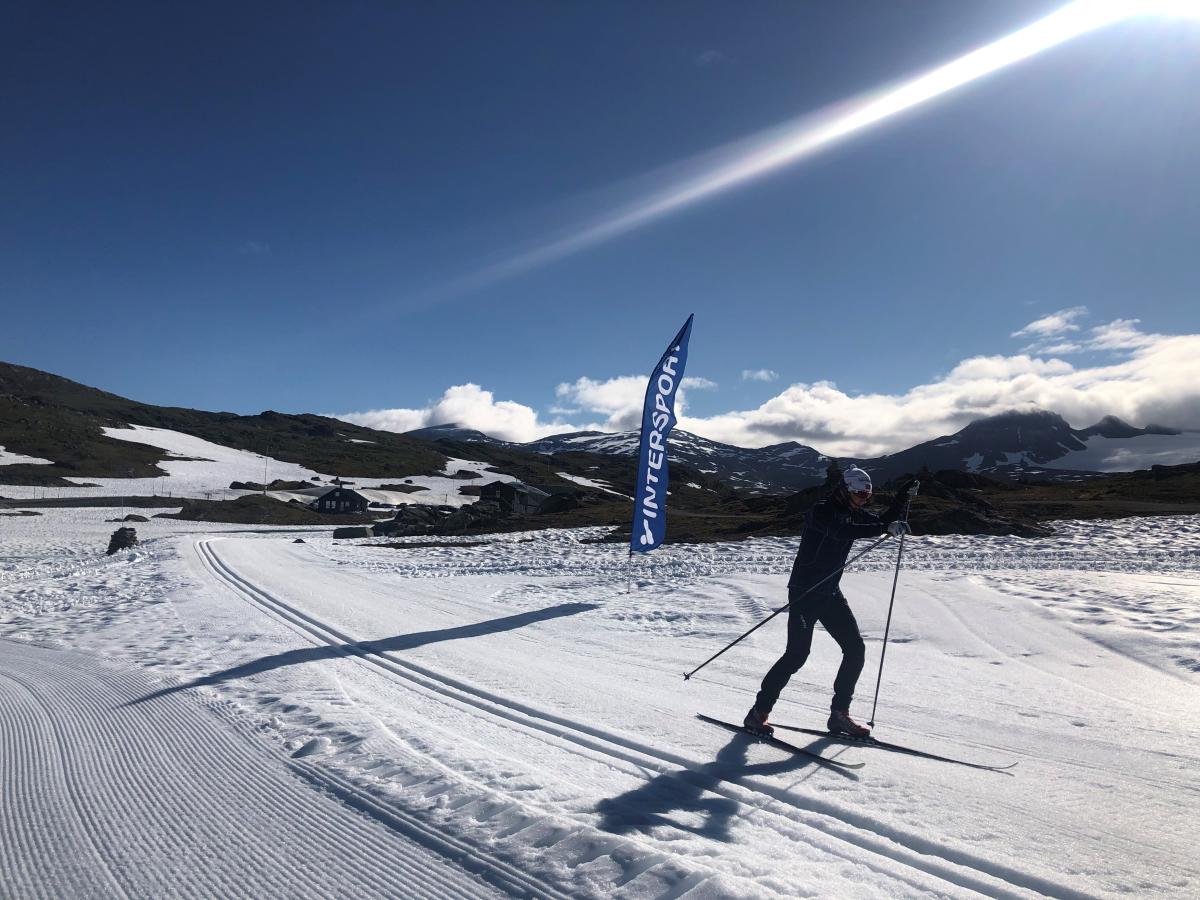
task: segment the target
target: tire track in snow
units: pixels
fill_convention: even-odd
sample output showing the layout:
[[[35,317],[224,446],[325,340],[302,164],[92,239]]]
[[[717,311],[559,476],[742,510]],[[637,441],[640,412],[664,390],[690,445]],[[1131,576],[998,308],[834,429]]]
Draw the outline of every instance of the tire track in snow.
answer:
[[[121,705],[146,694],[151,685],[136,671],[119,669],[82,654],[5,641],[0,659],[0,764],[4,787],[0,864],[5,898],[166,896],[194,898],[328,897],[332,896],[472,898],[531,891],[496,871],[473,874],[445,861],[435,841],[408,833],[358,805],[315,791],[296,774],[323,777],[313,765],[294,767],[215,709],[179,697],[132,709]]]
[[[711,791],[740,803],[748,803],[745,792],[768,796],[787,806],[792,813],[782,817],[817,835],[835,840],[946,883],[990,896],[1021,897],[1033,892],[1047,896],[1083,900],[1090,895],[1051,879],[943,845],[920,835],[908,833],[877,819],[816,798],[801,798],[768,782],[748,777],[712,786]],[[538,731],[587,749],[664,775],[674,767],[693,770],[702,765],[686,757],[598,728],[562,717],[477,687],[385,651],[370,655],[345,651],[345,656],[452,700],[531,731]],[[361,643],[358,639],[303,612],[257,586],[224,563],[211,545],[218,539],[197,540],[195,547],[206,567],[249,602],[319,642],[333,647]],[[859,865],[864,862],[860,852],[845,857]],[[926,880],[912,881],[915,887],[928,889]],[[815,847],[831,850],[819,840],[813,840]],[[878,870],[896,878],[894,868]]]

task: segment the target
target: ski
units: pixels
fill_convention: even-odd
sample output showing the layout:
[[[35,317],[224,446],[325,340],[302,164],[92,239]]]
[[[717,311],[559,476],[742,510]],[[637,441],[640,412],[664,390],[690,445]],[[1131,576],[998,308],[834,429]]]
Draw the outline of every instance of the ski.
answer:
[[[772,722],[774,728],[816,736],[847,745],[867,746],[922,758],[950,763],[988,771],[1004,772],[1016,766],[1016,762],[1006,765],[992,765],[961,760],[878,740],[873,737],[857,738],[846,735],[795,726],[783,725]]]
[[[801,748],[775,737],[756,734],[741,726],[720,720],[701,714],[696,715],[701,720],[758,741],[763,742],[798,755],[808,757],[826,766],[844,770],[855,770],[864,767],[864,763],[851,763],[829,758],[815,752]]]

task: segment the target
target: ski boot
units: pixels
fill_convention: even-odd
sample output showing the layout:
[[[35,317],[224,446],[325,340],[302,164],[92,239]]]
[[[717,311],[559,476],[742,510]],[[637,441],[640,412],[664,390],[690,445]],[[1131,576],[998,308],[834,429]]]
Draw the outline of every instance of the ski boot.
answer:
[[[752,707],[745,717],[743,723],[745,730],[754,735],[766,737],[772,737],[774,734],[774,728],[767,723],[767,715],[759,711],[756,707]]]
[[[840,710],[836,708],[832,710],[826,726],[830,733],[864,740],[870,737],[870,729],[855,722],[850,716],[847,710]]]

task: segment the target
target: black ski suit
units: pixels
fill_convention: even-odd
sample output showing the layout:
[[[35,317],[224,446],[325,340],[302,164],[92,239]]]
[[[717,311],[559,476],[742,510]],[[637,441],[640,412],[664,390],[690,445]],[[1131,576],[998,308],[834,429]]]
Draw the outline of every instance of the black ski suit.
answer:
[[[842,649],[843,659],[835,680],[832,708],[847,711],[865,661],[865,646],[854,615],[840,589],[841,572],[855,539],[878,537],[884,533],[888,524],[900,517],[906,495],[902,490],[883,516],[852,508],[844,497],[834,496],[819,502],[809,511],[788,585],[790,602],[787,646],[784,654],[766,674],[755,702],[756,708],[765,715],[770,712],[791,676],[804,665],[809,655],[815,624],[821,623]]]

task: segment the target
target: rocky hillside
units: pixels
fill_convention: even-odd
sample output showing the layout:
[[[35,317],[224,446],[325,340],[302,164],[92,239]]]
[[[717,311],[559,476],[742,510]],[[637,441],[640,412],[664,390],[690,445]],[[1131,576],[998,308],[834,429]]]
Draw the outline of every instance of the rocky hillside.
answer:
[[[678,463],[749,493],[786,493],[823,482],[830,459],[812,448],[795,442],[788,442],[761,448],[743,448],[710,440],[676,428],[668,439],[672,464]],[[562,434],[527,443],[515,443],[500,441],[481,432],[451,424],[426,428],[408,432],[408,436],[436,442],[483,444],[543,454],[584,453],[631,458],[636,456],[639,440],[638,431],[609,433],[588,431]]]
[[[225,446],[259,453],[324,472],[380,477],[439,473],[447,456],[429,443],[389,432],[382,432],[315,415],[292,415],[268,411],[251,416],[143,404],[30,368],[0,362],[0,445],[14,453],[53,461],[51,465],[20,464],[0,466],[0,483],[66,485],[64,478],[113,477],[156,477],[164,473],[157,466],[166,456],[160,449],[106,437],[101,428],[143,425],[187,433]]]
[[[1047,411],[1013,412],[976,420],[954,434],[933,439],[897,453],[860,462],[873,476],[885,480],[925,467],[930,470],[956,469],[1011,480],[1071,481],[1108,470],[1096,468],[1095,454],[1086,453],[1095,438],[1121,444],[1111,449],[1114,456],[1123,450],[1130,458],[1150,455],[1151,446],[1177,446],[1181,454],[1194,453],[1193,460],[1200,460],[1200,436],[1156,425],[1136,428],[1114,416],[1107,416],[1088,428],[1075,429],[1060,415]],[[1150,441],[1152,437],[1172,439],[1168,441]]]

